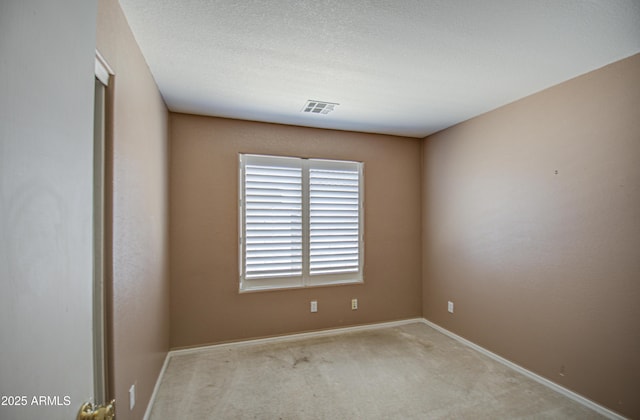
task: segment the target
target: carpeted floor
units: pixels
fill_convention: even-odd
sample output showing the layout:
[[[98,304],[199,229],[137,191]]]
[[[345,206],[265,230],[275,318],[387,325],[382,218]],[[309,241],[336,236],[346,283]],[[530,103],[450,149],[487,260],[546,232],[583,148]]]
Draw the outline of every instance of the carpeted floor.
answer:
[[[280,342],[216,347],[193,353],[172,355],[162,380],[150,415],[152,420],[183,419],[515,419],[600,419],[600,415],[442,334],[421,322],[407,325]]]

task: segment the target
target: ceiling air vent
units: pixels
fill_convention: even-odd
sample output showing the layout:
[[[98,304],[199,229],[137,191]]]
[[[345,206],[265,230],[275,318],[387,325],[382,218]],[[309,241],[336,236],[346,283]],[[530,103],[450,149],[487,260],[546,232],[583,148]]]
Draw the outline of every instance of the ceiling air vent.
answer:
[[[313,100],[308,100],[304,108],[303,107],[303,112],[307,113],[320,114],[325,115],[334,110],[334,108],[340,104],[336,103],[325,102]]]

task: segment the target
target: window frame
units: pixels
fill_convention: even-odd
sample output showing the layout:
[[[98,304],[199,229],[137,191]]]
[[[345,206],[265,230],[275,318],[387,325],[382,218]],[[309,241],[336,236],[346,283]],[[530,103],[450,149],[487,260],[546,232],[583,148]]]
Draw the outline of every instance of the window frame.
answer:
[[[364,163],[356,161],[307,158],[298,157],[239,153],[239,198],[238,202],[239,216],[239,293],[249,292],[340,285],[359,284],[364,282],[363,270],[364,266]],[[245,274],[246,260],[246,239],[245,168],[246,164],[253,165],[277,166],[296,168],[300,168],[302,172],[301,191],[302,223],[302,273],[298,275],[279,277],[247,278]],[[357,170],[358,194],[357,271],[327,274],[310,274],[310,232],[311,228],[310,215],[310,170],[345,170],[352,171]]]

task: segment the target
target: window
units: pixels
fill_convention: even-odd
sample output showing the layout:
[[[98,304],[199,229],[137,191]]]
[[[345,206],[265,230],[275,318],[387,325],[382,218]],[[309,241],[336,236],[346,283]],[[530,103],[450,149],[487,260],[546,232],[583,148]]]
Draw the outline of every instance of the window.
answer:
[[[362,222],[363,218],[363,200],[362,163],[356,162],[240,154],[240,291],[248,291],[362,282],[363,244]]]

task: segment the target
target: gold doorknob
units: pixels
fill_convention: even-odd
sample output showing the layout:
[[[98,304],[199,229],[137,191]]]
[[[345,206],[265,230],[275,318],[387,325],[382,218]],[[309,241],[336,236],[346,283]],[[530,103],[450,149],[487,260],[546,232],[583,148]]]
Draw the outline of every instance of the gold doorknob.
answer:
[[[95,407],[92,403],[88,402],[82,405],[78,413],[77,420],[115,420],[115,400],[112,400],[109,404],[105,405],[97,405]]]

